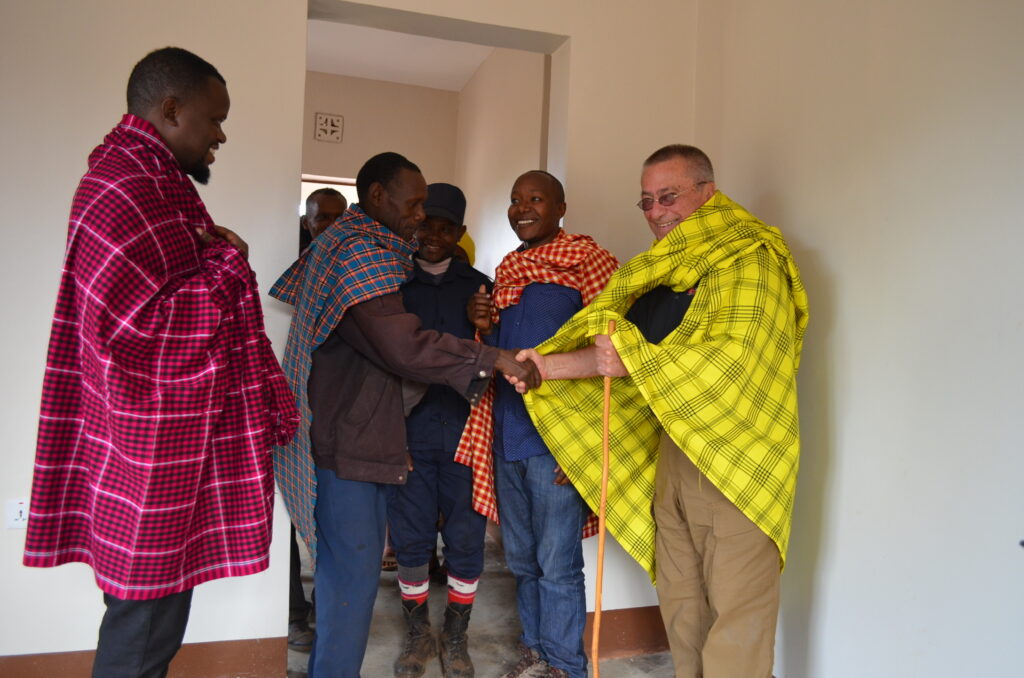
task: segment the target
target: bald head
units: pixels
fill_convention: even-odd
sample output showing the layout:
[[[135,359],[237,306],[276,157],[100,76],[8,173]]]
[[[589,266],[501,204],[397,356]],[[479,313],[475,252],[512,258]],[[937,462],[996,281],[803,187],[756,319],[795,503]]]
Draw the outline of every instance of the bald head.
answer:
[[[529,175],[535,175],[540,179],[549,183],[553,192],[552,194],[558,202],[565,203],[565,193],[563,184],[557,177],[543,170],[537,170],[529,171],[521,175],[517,180],[521,179]]]

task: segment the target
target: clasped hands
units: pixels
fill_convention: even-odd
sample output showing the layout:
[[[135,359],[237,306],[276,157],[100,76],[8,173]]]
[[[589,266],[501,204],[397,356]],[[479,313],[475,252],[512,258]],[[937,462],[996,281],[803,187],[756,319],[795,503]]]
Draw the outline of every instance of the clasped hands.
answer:
[[[535,366],[538,373],[536,383],[505,370],[501,370],[506,379],[521,394],[539,385],[541,381],[549,379],[572,379],[598,376],[615,377],[629,376],[627,371],[608,335],[597,335],[593,346],[575,352],[559,354],[542,355],[532,348],[519,350],[514,356],[515,361]],[[492,332],[493,304],[485,286],[481,285],[477,293],[472,296],[467,304],[467,316],[477,330],[484,336]]]
[[[539,371],[541,380],[554,379],[572,379],[598,376],[609,377],[623,377],[629,374],[609,336],[602,334],[596,335],[593,346],[569,353],[542,355],[534,349],[522,349],[515,355],[516,361],[529,361],[535,364]],[[506,375],[506,379],[521,394],[534,387]]]

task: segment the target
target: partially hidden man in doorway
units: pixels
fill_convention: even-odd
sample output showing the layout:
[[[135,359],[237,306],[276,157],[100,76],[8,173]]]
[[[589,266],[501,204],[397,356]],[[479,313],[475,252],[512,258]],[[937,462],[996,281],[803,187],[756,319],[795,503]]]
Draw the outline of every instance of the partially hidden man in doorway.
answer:
[[[298,546],[296,528],[292,525],[290,533],[288,647],[293,650],[306,653],[311,652],[314,636],[310,623],[315,621],[315,609],[313,604],[306,599],[301,579],[301,559]],[[317,236],[338,220],[347,208],[347,202],[343,194],[334,188],[324,187],[311,192],[305,202],[305,213],[300,219],[300,236],[299,255],[303,252]],[[315,601],[315,590],[312,597]]]

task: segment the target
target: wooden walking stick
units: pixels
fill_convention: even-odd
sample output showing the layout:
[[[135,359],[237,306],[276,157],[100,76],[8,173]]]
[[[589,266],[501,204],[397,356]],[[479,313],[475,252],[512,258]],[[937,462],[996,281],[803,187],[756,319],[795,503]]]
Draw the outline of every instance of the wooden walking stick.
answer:
[[[595,603],[591,645],[594,668],[594,678],[600,678],[599,653],[601,617],[604,559],[606,528],[605,523],[610,459],[609,444],[611,385],[611,377],[605,376],[604,381],[602,447],[602,471],[600,501],[598,517],[598,556],[596,574]],[[610,320],[608,326],[608,333],[609,337],[615,332],[615,320]]]

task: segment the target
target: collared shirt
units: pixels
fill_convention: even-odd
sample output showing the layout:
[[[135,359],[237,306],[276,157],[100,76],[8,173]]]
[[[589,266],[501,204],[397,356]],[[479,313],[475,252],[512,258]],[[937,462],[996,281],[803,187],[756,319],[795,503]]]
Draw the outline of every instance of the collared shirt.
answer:
[[[243,255],[220,239],[204,246],[194,231],[214,226],[196,190],[152,124],[128,114],[93,152],[73,202],[64,267],[52,329],[44,384],[31,508],[24,558],[25,565],[46,567],[74,561],[92,565],[100,589],[123,599],[145,600],[182,592],[210,579],[255,573],[267,568],[273,501],[273,478],[269,448],[292,437],[298,417],[265,333],[256,280]]]

